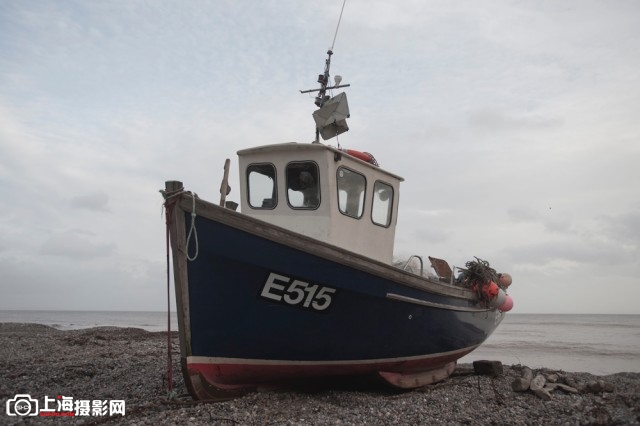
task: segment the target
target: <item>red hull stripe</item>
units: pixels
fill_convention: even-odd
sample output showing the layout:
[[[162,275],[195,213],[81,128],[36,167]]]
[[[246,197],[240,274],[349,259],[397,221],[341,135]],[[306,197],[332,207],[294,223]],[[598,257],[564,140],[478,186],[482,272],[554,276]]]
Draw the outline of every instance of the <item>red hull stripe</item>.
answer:
[[[424,371],[440,367],[446,363],[457,360],[477,347],[477,345],[454,351],[423,356],[367,360],[320,361],[261,360],[255,359],[221,358],[193,356],[187,358],[187,366],[190,375],[198,374],[212,385],[220,387],[248,386],[256,384],[273,382],[298,378],[345,375],[364,375],[382,371],[404,373]]]

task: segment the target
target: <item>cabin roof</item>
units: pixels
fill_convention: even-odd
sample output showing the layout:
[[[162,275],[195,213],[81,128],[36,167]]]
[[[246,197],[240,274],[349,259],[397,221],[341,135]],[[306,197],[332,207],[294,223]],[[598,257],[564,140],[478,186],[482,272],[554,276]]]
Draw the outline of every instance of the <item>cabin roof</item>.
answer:
[[[290,152],[319,151],[327,151],[341,155],[348,155],[347,153],[332,146],[326,145],[319,143],[307,143],[289,142],[287,143],[266,145],[244,149],[237,151],[237,156],[265,154],[267,153]],[[405,179],[380,167],[370,164],[355,157],[349,156],[363,165],[370,168],[401,181]]]

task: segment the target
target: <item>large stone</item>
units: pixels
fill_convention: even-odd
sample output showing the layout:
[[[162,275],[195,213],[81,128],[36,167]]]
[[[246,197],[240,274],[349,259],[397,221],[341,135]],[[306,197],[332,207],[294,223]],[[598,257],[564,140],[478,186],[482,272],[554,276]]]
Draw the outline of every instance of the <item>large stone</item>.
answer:
[[[536,391],[543,388],[546,382],[546,380],[544,376],[540,374],[539,374],[535,376],[531,382],[530,387],[531,391]]]
[[[531,381],[533,377],[533,373],[531,369],[525,366],[522,370],[522,374],[521,377],[515,379],[512,383],[512,389],[517,392],[521,392],[526,391],[529,389]]]
[[[590,393],[592,393],[613,392],[613,385],[602,380],[596,380],[598,381],[589,382],[586,387],[586,391]]]
[[[570,387],[576,389],[579,393],[583,393],[585,390],[586,386],[587,385],[583,383],[579,383],[575,378],[568,376],[567,375],[564,379],[564,383]]]
[[[568,393],[576,394],[579,393],[577,389],[573,387],[564,384],[558,383],[557,384],[556,382],[555,387],[564,391]]]
[[[512,385],[512,390],[516,392],[523,392],[528,390],[530,385],[530,380],[526,380],[522,377],[520,377],[513,380],[511,387]]]
[[[478,360],[473,362],[474,372],[479,375],[487,375],[497,377],[503,374],[503,364],[499,361]]]
[[[551,400],[552,398],[551,394],[549,392],[546,388],[540,388],[538,389],[532,390],[535,395],[539,398],[545,400]]]

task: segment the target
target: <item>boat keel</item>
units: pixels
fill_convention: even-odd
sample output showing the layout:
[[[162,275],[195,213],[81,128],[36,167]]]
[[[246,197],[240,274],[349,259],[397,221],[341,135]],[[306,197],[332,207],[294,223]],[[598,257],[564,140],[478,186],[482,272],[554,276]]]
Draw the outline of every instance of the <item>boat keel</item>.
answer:
[[[456,361],[452,361],[439,368],[433,369],[432,370],[409,373],[379,371],[378,375],[388,383],[396,388],[409,389],[416,388],[435,383],[443,380],[449,377],[455,369],[456,365]]]

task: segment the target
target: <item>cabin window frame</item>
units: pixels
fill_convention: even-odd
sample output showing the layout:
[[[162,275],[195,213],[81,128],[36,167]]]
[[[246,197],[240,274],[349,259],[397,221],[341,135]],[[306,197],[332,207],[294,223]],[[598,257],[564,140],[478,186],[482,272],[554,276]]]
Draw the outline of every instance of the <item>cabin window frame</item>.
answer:
[[[286,164],[284,174],[285,172],[285,190],[287,203],[291,209],[298,210],[316,210],[320,207],[321,203],[320,169],[317,162],[309,160],[300,160],[298,161],[292,161]],[[297,190],[292,189],[290,184],[289,175],[290,166],[302,165],[306,165],[308,164],[315,169],[315,179],[316,196],[317,200],[316,205],[306,206],[305,207],[304,202],[302,206],[295,206],[291,203],[289,191],[302,192]]]
[[[393,209],[395,198],[395,189],[393,185],[389,183],[378,179],[374,181],[371,205],[371,220],[374,225],[379,226],[385,228],[389,228],[392,223],[393,213]],[[376,187],[378,184],[385,185],[391,190],[391,194],[389,200],[389,204],[387,210],[387,224],[377,222],[374,218],[374,214],[376,202],[377,201],[383,202],[381,198],[376,195]]]
[[[275,164],[268,162],[264,162],[262,163],[252,163],[247,166],[246,171],[246,176],[247,188],[246,193],[247,199],[247,203],[250,208],[256,210],[272,210],[276,208],[278,204],[278,185],[277,176],[278,172]],[[270,166],[273,170],[273,175],[272,177],[273,181],[272,198],[262,198],[262,206],[256,206],[252,204],[251,199],[251,181],[250,176],[253,171],[251,168],[255,166]],[[272,199],[274,203],[270,206],[265,206],[265,201]],[[270,177],[270,176],[265,175],[262,176]],[[263,174],[258,172],[256,172],[256,173]]]
[[[345,166],[339,166],[336,171],[336,186],[337,206],[340,213],[348,217],[359,220],[363,217],[365,211],[367,194],[367,177],[363,174]],[[359,196],[362,196],[362,201],[358,203],[358,210],[361,210],[357,216],[348,213],[348,209],[346,205],[344,211],[341,207],[340,198],[340,172],[345,170],[358,176],[362,178],[364,183],[362,190]],[[348,204],[349,200],[345,200],[345,205]]]

